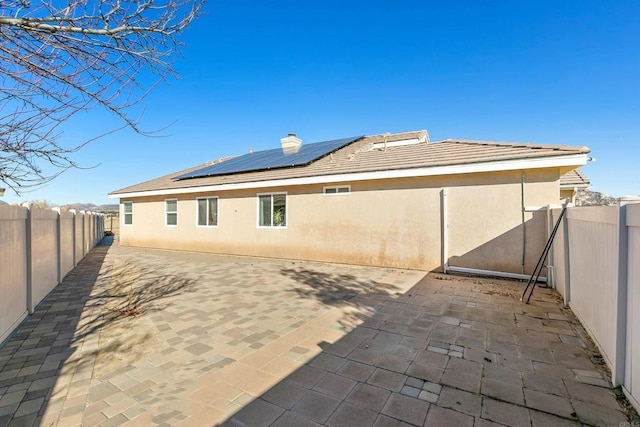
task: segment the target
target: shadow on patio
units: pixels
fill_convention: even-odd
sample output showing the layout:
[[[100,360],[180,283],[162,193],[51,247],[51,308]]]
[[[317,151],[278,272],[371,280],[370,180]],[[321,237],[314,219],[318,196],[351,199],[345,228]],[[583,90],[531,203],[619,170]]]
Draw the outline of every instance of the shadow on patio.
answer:
[[[239,403],[242,407],[223,422],[224,426],[314,426],[453,425],[457,426],[492,425],[617,425],[627,420],[612,391],[601,383],[607,374],[589,358],[598,352],[589,341],[570,311],[562,307],[551,289],[537,289],[530,306],[520,303],[521,283],[511,281],[455,277],[430,273],[404,294],[396,294],[390,284],[384,292],[367,293],[372,284],[352,278],[299,269],[284,269],[281,273],[294,278],[302,285],[293,290],[302,298],[315,298],[326,304],[347,309],[337,323],[348,332],[334,342],[317,341],[321,351],[275,383],[267,384],[256,399]]]
[[[392,284],[379,282],[372,280],[362,280],[351,274],[336,274],[318,271],[302,267],[281,270],[281,274],[293,280],[296,284],[290,291],[300,299],[305,300],[309,299],[317,301],[324,305],[338,307],[343,310],[343,316],[337,320],[342,330],[349,331],[353,328],[372,316],[376,311],[383,308],[383,302],[391,295],[400,295],[401,288]]]

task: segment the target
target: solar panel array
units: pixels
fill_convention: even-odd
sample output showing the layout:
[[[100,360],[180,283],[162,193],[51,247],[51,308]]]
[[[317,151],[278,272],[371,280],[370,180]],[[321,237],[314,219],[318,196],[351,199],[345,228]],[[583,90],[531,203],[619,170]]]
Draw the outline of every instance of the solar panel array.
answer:
[[[327,155],[363,137],[363,136],[346,138],[302,145],[297,153],[284,153],[282,149],[274,149],[250,153],[216,164],[199,169],[177,177],[178,180],[232,174],[243,172],[257,171],[306,165]]]

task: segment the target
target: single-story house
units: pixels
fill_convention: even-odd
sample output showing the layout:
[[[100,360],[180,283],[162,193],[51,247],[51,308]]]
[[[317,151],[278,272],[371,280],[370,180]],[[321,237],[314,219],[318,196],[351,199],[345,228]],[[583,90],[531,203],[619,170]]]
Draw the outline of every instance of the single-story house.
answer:
[[[231,254],[432,270],[450,266],[521,274],[532,270],[545,243],[548,224],[545,206],[560,203],[560,178],[587,162],[589,148],[560,145],[506,143],[459,140],[430,141],[427,132],[423,131],[355,137],[309,144],[291,134],[281,140],[282,147],[210,162],[112,192],[108,197],[120,199],[120,241],[123,245]]]
[[[586,189],[590,187],[590,181],[581,170],[575,169],[564,174],[560,179],[560,198],[574,204],[579,189]]]

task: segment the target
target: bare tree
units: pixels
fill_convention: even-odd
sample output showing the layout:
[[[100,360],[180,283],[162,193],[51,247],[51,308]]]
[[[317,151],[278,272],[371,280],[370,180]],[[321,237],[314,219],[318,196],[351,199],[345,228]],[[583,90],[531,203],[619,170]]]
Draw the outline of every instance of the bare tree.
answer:
[[[132,110],[157,83],[175,74],[172,67],[180,46],[177,37],[200,13],[204,0],[0,0],[0,180],[17,193],[50,180],[66,169],[77,166],[70,155],[89,141],[67,147],[59,141],[61,124],[77,113],[99,106],[114,114],[122,120],[123,125],[141,133],[137,118],[131,118]],[[148,74],[155,76],[154,83],[147,87],[142,84]]]

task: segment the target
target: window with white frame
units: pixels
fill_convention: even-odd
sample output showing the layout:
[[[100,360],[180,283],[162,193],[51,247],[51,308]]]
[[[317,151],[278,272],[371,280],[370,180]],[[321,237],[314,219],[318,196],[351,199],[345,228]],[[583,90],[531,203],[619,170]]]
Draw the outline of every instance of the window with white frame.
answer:
[[[178,213],[177,209],[177,199],[169,199],[165,201],[165,206],[166,226],[177,226],[177,217]]]
[[[197,226],[218,226],[218,197],[211,197],[209,198],[197,198]]]
[[[132,225],[133,219],[132,204],[131,200],[127,202],[123,202],[123,221],[124,225]]]
[[[258,225],[261,227],[286,227],[287,220],[286,197],[286,193],[273,193],[269,194],[258,194]]]
[[[324,194],[348,194],[352,191],[349,185],[344,185],[346,186],[336,186],[324,187]]]

